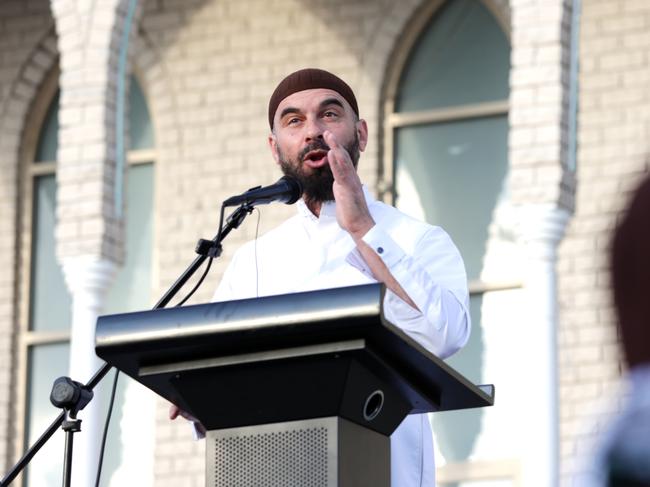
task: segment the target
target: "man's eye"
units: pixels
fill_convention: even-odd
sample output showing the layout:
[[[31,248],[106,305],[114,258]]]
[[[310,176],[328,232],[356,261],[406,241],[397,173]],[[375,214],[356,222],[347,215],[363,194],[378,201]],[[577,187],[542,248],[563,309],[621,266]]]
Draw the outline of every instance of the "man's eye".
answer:
[[[336,112],[332,111],[326,111],[324,114],[325,117],[328,118],[333,118],[338,116],[338,114]]]
[[[300,120],[299,118],[295,117],[288,119],[287,124],[289,125],[293,125],[297,124]]]

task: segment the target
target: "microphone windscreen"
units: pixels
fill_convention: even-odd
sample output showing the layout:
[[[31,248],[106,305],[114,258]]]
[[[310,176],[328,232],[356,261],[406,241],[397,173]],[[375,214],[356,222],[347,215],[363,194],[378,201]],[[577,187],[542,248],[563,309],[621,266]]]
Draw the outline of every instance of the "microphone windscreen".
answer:
[[[295,178],[291,176],[285,175],[280,179],[285,181],[290,191],[290,195],[285,202],[287,204],[293,204],[297,202],[301,198],[303,190],[301,183]]]

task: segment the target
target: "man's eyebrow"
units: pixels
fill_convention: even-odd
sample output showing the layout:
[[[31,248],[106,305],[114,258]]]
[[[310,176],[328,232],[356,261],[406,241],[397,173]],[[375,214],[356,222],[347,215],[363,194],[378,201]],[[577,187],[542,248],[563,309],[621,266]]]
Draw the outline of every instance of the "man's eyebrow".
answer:
[[[298,108],[292,107],[288,107],[284,109],[283,109],[280,115],[280,119],[282,119],[285,115],[290,114],[296,114],[300,113],[300,110]]]
[[[339,99],[335,98],[332,97],[325,100],[320,103],[320,108],[322,109],[330,105],[335,105],[340,107],[344,110],[344,107],[342,103]]]
[[[338,99],[333,97],[324,100],[320,103],[319,107],[321,110],[328,106],[333,105],[339,106],[340,108],[344,109],[344,104]],[[297,114],[301,113],[300,109],[293,107],[286,107],[281,111],[280,115],[280,119],[284,118],[287,114]]]

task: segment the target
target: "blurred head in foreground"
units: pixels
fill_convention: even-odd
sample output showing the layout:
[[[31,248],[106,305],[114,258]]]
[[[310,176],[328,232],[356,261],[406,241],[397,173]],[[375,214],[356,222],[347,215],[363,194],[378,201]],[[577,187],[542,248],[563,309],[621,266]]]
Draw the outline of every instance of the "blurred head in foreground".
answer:
[[[620,332],[626,360],[631,368],[644,364],[650,364],[650,178],[646,178],[635,194],[627,211],[618,227],[614,236],[612,248],[612,282]]]
[[[629,367],[630,394],[623,411],[611,437],[605,458],[608,487],[650,487],[650,178],[646,178],[636,192],[627,211],[616,230],[612,244],[612,283],[619,328],[625,359]]]

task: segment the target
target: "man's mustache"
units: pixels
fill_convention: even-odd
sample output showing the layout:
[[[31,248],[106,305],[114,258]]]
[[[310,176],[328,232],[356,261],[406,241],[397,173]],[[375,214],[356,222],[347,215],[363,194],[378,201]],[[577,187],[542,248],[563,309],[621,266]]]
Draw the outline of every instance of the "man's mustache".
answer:
[[[303,161],[305,157],[308,153],[312,151],[319,150],[329,151],[330,147],[322,140],[317,140],[307,145],[299,154],[298,161]]]

